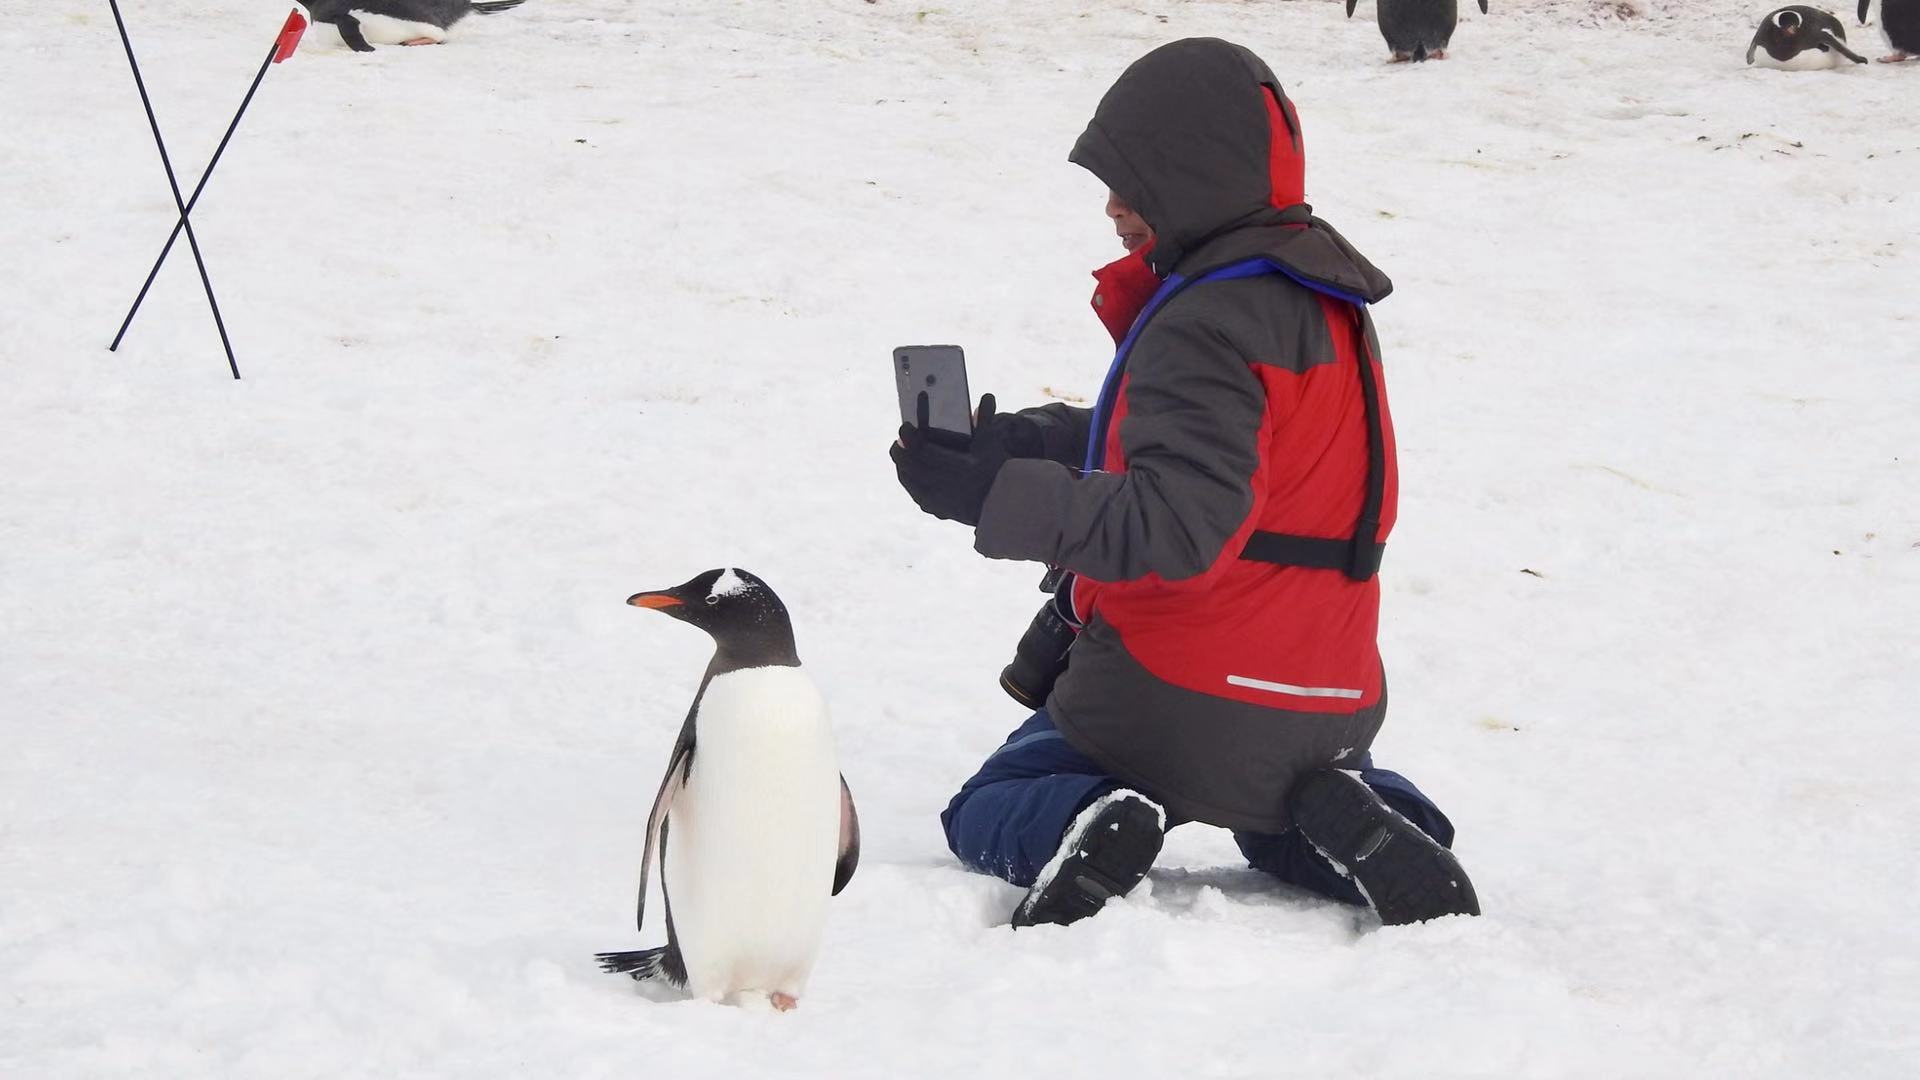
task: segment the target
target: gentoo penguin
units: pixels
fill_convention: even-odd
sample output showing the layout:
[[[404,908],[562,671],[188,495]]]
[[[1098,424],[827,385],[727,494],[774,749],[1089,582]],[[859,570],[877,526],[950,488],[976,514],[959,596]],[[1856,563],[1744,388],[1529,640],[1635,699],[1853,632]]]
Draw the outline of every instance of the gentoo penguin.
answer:
[[[822,939],[828,903],[852,878],[859,856],[859,828],[851,794],[838,768],[826,703],[799,663],[787,609],[762,579],[739,569],[715,569],[669,590],[637,593],[627,603],[662,612],[709,632],[717,646],[683,725],[648,816],[635,923],[643,928],[647,884],[658,847],[668,943],[663,948],[598,954],[602,969],[642,979],[662,978],[702,999],[737,1003],[761,997],[783,1012],[793,1007],[804,990]]]
[[[1882,63],[1894,63],[1920,59],[1920,0],[1882,0],[1880,17],[1882,32],[1893,51],[1890,55],[1879,58]],[[1865,24],[1871,0],[1859,0],[1858,17],[1861,24]]]
[[[382,44],[417,45],[444,43],[447,29],[471,13],[490,15],[518,7],[525,0],[488,0],[481,2],[466,0],[302,0],[313,21],[330,23],[336,26],[346,44],[355,51],[375,51],[369,39]]]
[[[1446,50],[1458,21],[1458,0],[1376,0],[1378,27],[1393,53],[1393,63],[1446,58]],[[1352,18],[1358,0],[1346,0],[1347,17]],[[1488,13],[1488,0],[1477,0],[1482,14]]]
[[[1746,54],[1747,65],[1753,65],[1760,56],[1761,65],[1786,70],[1807,70],[1840,66],[1848,62],[1864,64],[1868,61],[1846,47],[1844,26],[1837,17],[1819,9],[1802,5],[1779,8],[1768,14],[1760,24]]]

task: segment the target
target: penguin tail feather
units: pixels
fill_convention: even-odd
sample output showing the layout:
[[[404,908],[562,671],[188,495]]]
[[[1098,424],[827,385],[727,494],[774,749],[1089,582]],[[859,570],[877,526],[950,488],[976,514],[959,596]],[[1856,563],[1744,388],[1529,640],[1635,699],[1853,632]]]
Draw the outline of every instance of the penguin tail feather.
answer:
[[[603,972],[617,974],[628,974],[638,982],[662,978],[675,982],[669,967],[668,947],[658,947],[653,949],[600,953],[595,956]]]
[[[521,5],[526,0],[485,0],[485,2],[476,2],[472,4],[473,10],[482,15],[488,15],[495,14],[515,8]]]

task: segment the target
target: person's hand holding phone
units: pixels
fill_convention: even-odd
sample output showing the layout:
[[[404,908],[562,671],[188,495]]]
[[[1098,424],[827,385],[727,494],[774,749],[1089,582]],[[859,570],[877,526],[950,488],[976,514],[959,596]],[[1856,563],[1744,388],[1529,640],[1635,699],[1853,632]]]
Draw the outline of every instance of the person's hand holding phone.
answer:
[[[925,417],[917,415],[912,425],[903,425],[903,435],[896,439],[895,446],[906,446],[904,431],[910,426],[929,432],[932,440],[965,449],[978,440],[997,441],[1005,447],[1010,457],[1045,457],[1044,439],[1039,423],[1017,413],[999,413],[996,408],[983,415],[977,406],[972,414],[972,436],[962,438],[936,427],[929,429],[924,422]],[[989,394],[983,396],[983,404],[992,404],[995,399]]]
[[[1000,469],[1012,455],[1004,437],[990,437],[996,430],[996,404],[992,394],[983,395],[975,412],[972,436],[960,436],[931,426],[929,396],[922,392],[917,399],[915,422],[903,424],[890,452],[900,483],[923,511],[941,519],[977,526],[985,500]]]

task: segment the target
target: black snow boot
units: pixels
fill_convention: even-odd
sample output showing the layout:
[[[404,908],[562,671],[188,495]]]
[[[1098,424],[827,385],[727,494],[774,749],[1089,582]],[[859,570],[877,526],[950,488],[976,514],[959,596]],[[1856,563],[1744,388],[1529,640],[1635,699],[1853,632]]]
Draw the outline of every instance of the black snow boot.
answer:
[[[1121,789],[1100,798],[1081,812],[1069,826],[1053,859],[1044,867],[1010,921],[1014,928],[1042,924],[1069,924],[1097,913],[1109,898],[1126,895],[1146,876],[1162,846],[1165,815],[1161,808],[1136,792]]]
[[[1454,914],[1479,915],[1480,910],[1472,883],[1453,854],[1384,802],[1353,773],[1326,768],[1303,776],[1293,787],[1289,801],[1295,825],[1311,843],[1355,881],[1386,925],[1402,925]]]

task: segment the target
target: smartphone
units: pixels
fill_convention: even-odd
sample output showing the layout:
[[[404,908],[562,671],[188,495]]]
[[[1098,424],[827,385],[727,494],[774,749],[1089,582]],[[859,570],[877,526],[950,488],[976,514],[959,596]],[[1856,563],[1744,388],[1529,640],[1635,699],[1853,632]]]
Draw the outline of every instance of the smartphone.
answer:
[[[972,436],[972,402],[968,388],[963,350],[955,345],[900,346],[892,351],[902,422],[917,425],[919,395],[926,394],[929,403],[928,424],[932,431],[967,440]]]

